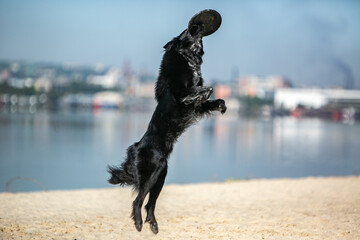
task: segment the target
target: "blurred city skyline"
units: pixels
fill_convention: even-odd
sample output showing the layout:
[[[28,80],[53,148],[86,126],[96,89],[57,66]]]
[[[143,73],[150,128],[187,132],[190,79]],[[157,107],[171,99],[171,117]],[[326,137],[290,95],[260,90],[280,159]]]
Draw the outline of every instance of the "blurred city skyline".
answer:
[[[346,82],[352,82],[355,88],[360,88],[360,1],[302,1],[298,0],[286,1],[148,1],[42,1],[0,0],[0,60],[14,60],[60,62],[95,65],[99,64],[120,66],[128,60],[135,69],[143,69],[157,74],[163,52],[162,46],[185,29],[190,18],[200,10],[208,8],[216,9],[222,15],[223,23],[217,33],[204,39],[205,52],[203,70],[204,79],[225,81],[230,80],[238,75],[282,75],[290,79],[296,86],[344,86]]]

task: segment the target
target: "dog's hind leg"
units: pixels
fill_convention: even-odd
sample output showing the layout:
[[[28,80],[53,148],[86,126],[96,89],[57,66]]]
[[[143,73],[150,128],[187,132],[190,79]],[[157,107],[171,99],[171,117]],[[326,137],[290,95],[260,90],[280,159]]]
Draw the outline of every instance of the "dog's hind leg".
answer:
[[[148,192],[149,191],[141,190],[140,190],[136,198],[133,202],[133,206],[132,217],[134,221],[135,227],[139,232],[140,230],[141,232],[143,223],[141,213],[141,207],[143,203],[145,197]]]
[[[141,164],[138,165],[140,177],[140,183],[137,188],[138,194],[133,203],[132,217],[134,221],[136,229],[139,231],[141,231],[143,223],[142,221],[141,210],[145,197],[156,183],[162,170],[166,164],[166,160],[160,159],[158,160],[153,160],[156,164],[146,161],[141,161]]]
[[[149,199],[145,207],[147,212],[147,214],[145,222],[149,222],[151,231],[155,234],[159,233],[158,232],[158,225],[155,216],[154,212],[156,203],[156,201],[161,191],[164,184],[165,178],[167,174],[167,164],[161,171],[156,183],[155,184],[150,190]]]

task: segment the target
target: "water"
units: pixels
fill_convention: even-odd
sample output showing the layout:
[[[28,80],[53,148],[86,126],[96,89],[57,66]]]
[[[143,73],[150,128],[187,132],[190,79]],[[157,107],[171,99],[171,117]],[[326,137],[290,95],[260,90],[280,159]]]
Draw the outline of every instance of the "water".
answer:
[[[360,174],[360,124],[351,125],[314,119],[278,118],[266,121],[261,119],[249,120],[225,115],[203,120],[196,125],[191,127],[180,138],[169,161],[169,169],[166,183],[188,183],[222,181],[229,179],[299,177],[314,176],[333,176],[356,175]],[[19,176],[36,180],[48,189],[69,189],[110,187],[107,181],[106,165],[120,164],[124,157],[127,147],[141,138],[145,131],[150,117],[150,113],[123,113],[111,111],[96,113],[89,112],[35,113],[0,113],[0,191],[5,191],[5,184],[14,177]],[[17,179],[10,184],[10,191],[31,191],[42,190],[41,186],[29,180]]]

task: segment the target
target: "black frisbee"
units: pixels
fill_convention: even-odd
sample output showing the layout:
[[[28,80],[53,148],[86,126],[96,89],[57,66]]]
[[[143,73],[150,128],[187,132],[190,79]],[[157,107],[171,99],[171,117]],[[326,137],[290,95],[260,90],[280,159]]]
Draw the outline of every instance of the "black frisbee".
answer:
[[[194,26],[199,25],[203,25],[203,29],[201,33],[202,36],[207,36],[215,32],[220,27],[222,19],[221,20],[221,15],[216,11],[211,9],[207,9],[202,11],[201,11],[194,15],[189,22],[188,27],[188,29],[190,29]]]

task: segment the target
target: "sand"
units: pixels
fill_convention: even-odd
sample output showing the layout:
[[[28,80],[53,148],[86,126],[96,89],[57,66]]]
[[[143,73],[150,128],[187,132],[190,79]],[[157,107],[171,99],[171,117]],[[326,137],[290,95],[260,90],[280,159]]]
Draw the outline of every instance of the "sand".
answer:
[[[159,235],[154,235],[150,230],[148,224],[144,224],[142,232],[136,231],[130,218],[131,204],[134,197],[130,188],[117,188],[86,190],[19,193],[0,193],[0,239],[141,239],[302,239],[360,239],[360,177],[343,177],[341,178],[313,178],[239,181],[222,183],[196,184],[188,185],[166,185],[163,190],[158,200],[156,214],[159,226]]]

